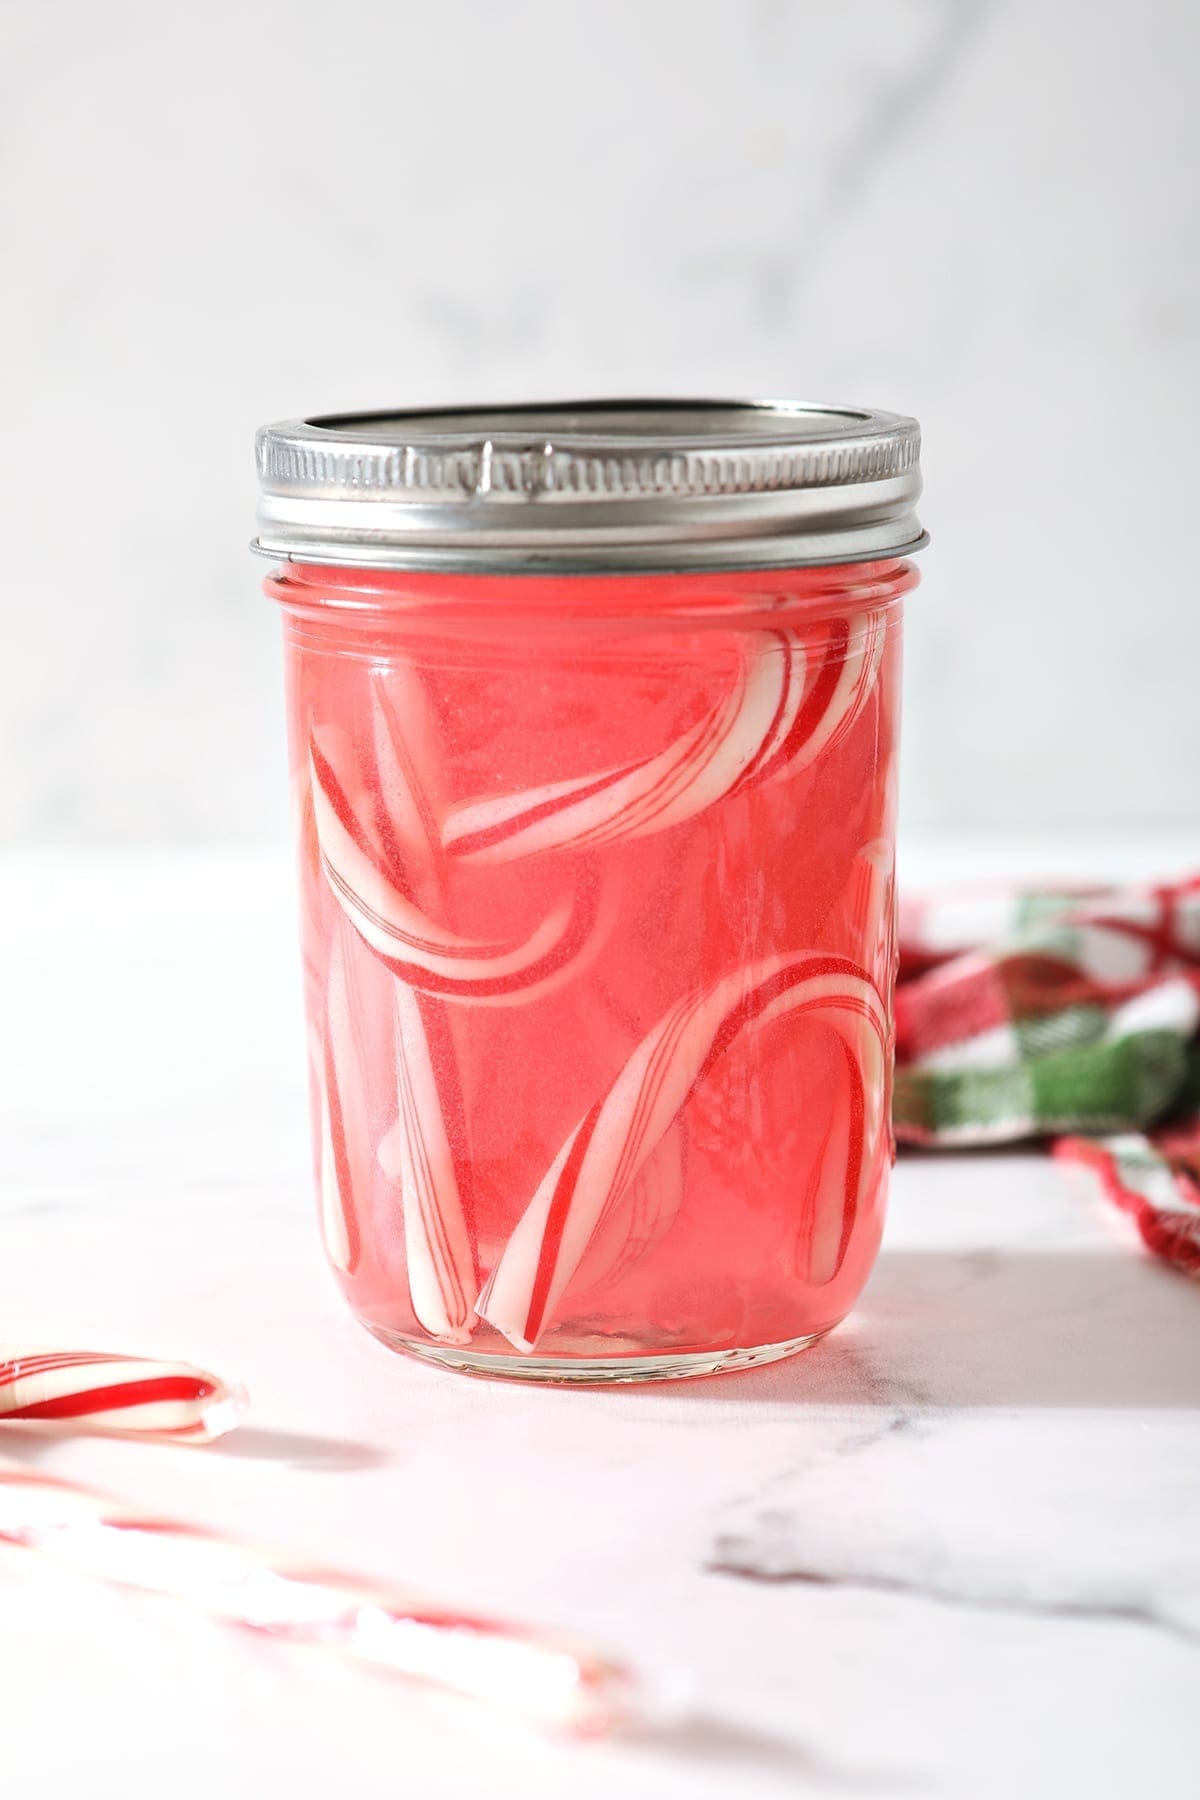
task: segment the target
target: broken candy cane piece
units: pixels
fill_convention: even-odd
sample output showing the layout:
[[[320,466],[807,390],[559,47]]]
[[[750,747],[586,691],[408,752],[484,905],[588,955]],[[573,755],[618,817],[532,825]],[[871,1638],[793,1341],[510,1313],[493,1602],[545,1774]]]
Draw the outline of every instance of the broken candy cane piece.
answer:
[[[850,1224],[875,1169],[883,1125],[888,1022],[877,989],[859,966],[840,957],[807,954],[776,956],[739,970],[674,1006],[634,1051],[612,1085],[569,1134],[511,1236],[476,1304],[476,1311],[521,1350],[531,1353],[581,1262],[599,1222],[615,1206],[678,1113],[714,1065],[746,1030],[760,1029],[789,1014],[809,1014],[836,1030],[849,1052],[848,1067],[858,1071],[860,1099],[851,1106],[846,1128],[853,1140],[838,1183],[836,1217],[838,1248],[830,1257],[822,1234],[817,1278],[829,1279],[839,1266]],[[832,1198],[822,1187],[822,1210],[830,1209]]]
[[[211,1440],[234,1426],[244,1407],[244,1393],[193,1365],[94,1352],[0,1346],[0,1420],[18,1423],[49,1423],[105,1432],[123,1432],[199,1442]]]

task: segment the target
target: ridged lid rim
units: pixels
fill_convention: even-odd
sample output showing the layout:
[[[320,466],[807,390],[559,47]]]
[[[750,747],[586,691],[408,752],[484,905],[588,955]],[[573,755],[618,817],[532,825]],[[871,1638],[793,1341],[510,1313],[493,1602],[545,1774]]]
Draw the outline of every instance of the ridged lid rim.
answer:
[[[256,441],[261,496],[255,549],[277,558],[411,568],[670,568],[859,560],[919,548],[926,539],[913,510],[920,490],[918,425],[906,416],[865,408],[782,401],[609,400],[316,416],[263,427]]]

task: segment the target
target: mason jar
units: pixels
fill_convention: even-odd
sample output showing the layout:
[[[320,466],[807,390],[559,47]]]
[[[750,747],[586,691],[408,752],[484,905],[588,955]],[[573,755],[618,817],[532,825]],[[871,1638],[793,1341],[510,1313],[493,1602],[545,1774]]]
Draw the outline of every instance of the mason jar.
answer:
[[[349,1305],[385,1344],[464,1371],[537,1380],[603,1382],[682,1377],[774,1360],[809,1346],[843,1319],[867,1279],[880,1239],[889,1169],[895,935],[893,867],[901,598],[915,584],[919,435],[914,420],[859,408],[751,402],[595,402],[314,418],[265,428],[257,441],[262,494],[256,548],[276,562],[265,589],[282,608],[299,864],[315,1161],[324,1247]]]

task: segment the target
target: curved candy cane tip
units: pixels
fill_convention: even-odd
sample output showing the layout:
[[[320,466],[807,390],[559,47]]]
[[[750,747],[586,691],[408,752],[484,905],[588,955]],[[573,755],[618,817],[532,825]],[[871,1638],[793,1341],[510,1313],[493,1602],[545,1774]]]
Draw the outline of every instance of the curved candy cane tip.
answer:
[[[381,960],[402,982],[429,996],[449,1003],[483,1007],[525,1005],[544,998],[571,979],[577,979],[606,942],[621,908],[621,894],[616,882],[598,883],[592,871],[584,871],[574,894],[559,902],[517,951],[489,961],[483,958],[431,967],[404,959],[381,956]]]
[[[458,860],[498,864],[538,853],[576,850],[659,832],[681,823],[730,795],[767,780],[802,770],[841,739],[855,723],[873,689],[882,659],[886,627],[877,614],[836,621],[812,682],[806,687],[808,656],[797,634],[784,630],[751,634],[743,643],[737,671],[726,694],[707,716],[661,753],[641,760],[507,795],[467,802],[451,809],[443,827],[442,846]]]
[[[577,895],[559,899],[528,935],[489,940],[467,937],[436,924],[397,880],[334,778],[313,758],[314,809],[323,870],[340,908],[364,943],[399,977],[412,986],[445,999],[476,1003],[512,1004],[528,1000],[579,961],[597,918],[597,902],[588,882]]]
[[[768,780],[799,773],[840,742],[857,721],[874,689],[884,651],[886,626],[878,614],[866,614],[834,622],[827,645],[788,732],[770,758],[758,768],[757,779]]]
[[[435,869],[440,849],[440,833],[434,809],[411,748],[414,735],[427,741],[430,731],[424,689],[414,671],[402,668],[404,695],[395,696],[396,670],[373,670],[370,677],[372,730],[375,771],[381,802],[398,849],[408,852]],[[403,702],[405,725],[402,729],[394,702],[399,697]]]
[[[442,845],[462,860],[503,861],[537,848],[558,846],[570,842],[560,815],[568,811],[577,813],[581,804],[642,770],[645,764],[633,763],[502,796],[460,803],[449,810],[442,826]]]
[[[801,1011],[826,1020],[838,1030],[858,1059],[865,1097],[859,1122],[872,1147],[881,1127],[887,1032],[886,1014],[876,989],[861,967],[845,958],[809,954],[776,956],[736,971],[674,1007],[636,1048],[608,1091],[569,1135],[529,1204],[476,1303],[476,1311],[520,1349],[533,1349],[580,1264],[601,1218],[616,1205],[682,1107],[731,1045],[748,1029],[762,1029],[788,1013]],[[874,1159],[863,1153],[856,1164],[856,1178]]]
[[[247,1406],[245,1391],[191,1365],[99,1353],[1,1347],[0,1352],[0,1420],[24,1424],[47,1424],[87,1431],[169,1437],[176,1440],[209,1441],[235,1426]]]
[[[761,633],[741,647],[736,674],[726,694],[708,715],[662,752],[641,760],[498,798],[470,801],[451,810],[443,830],[443,844],[460,860],[502,863],[540,852],[575,850],[660,832],[695,816],[744,782],[768,747],[786,733],[800,701],[804,654],[784,633]]]
[[[781,631],[760,637],[753,653],[760,682],[765,679],[769,685],[762,696],[772,704],[769,717],[764,709],[756,714],[757,722],[764,727],[730,790],[739,792],[761,780],[789,739],[804,697],[807,654],[801,641],[792,632]]]

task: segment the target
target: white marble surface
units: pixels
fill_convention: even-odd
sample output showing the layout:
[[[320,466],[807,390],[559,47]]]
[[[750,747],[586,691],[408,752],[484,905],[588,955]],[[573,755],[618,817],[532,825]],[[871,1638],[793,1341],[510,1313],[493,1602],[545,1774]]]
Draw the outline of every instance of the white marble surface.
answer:
[[[166,1509],[422,1585],[447,1599],[565,1625],[694,1688],[691,1723],[600,1748],[554,1746],[313,1654],[253,1641],[169,1606],[116,1597],[10,1552],[0,1558],[0,1785],[31,1800],[345,1794],[649,1800],[771,1800],[778,1795],[1179,1797],[1194,1794],[1200,1645],[1200,1291],[1139,1253],[1129,1228],[1080,1180],[1031,1153],[901,1160],[884,1255],[854,1320],[805,1358],[745,1375],[640,1390],[574,1393],[475,1383],[392,1356],[351,1324],[322,1269],[308,1195],[289,872],[278,858],[14,854],[0,861],[0,981],[6,1021],[1,1072],[0,1337],[87,1342],[192,1358],[246,1380],[255,1398],[251,1423],[212,1452],[10,1434],[3,1448]],[[992,846],[974,866],[1031,865],[1045,848]],[[1182,845],[1126,850],[1125,864],[1177,865]],[[942,871],[962,847],[909,858],[910,874]]]
[[[262,420],[356,407],[630,391],[787,393],[900,407],[923,419],[930,547],[909,630],[906,810],[914,826],[1195,823],[1193,719],[1200,613],[1192,601],[1199,257],[1191,223],[1200,113],[1194,102],[1200,7],[1175,0],[605,0],[603,5],[477,0],[207,0],[202,12],[153,0],[8,0],[0,9],[0,212],[3,242],[5,653],[0,664],[0,837],[26,841],[255,841],[285,832],[276,630],[246,551],[255,497],[250,437]]]

